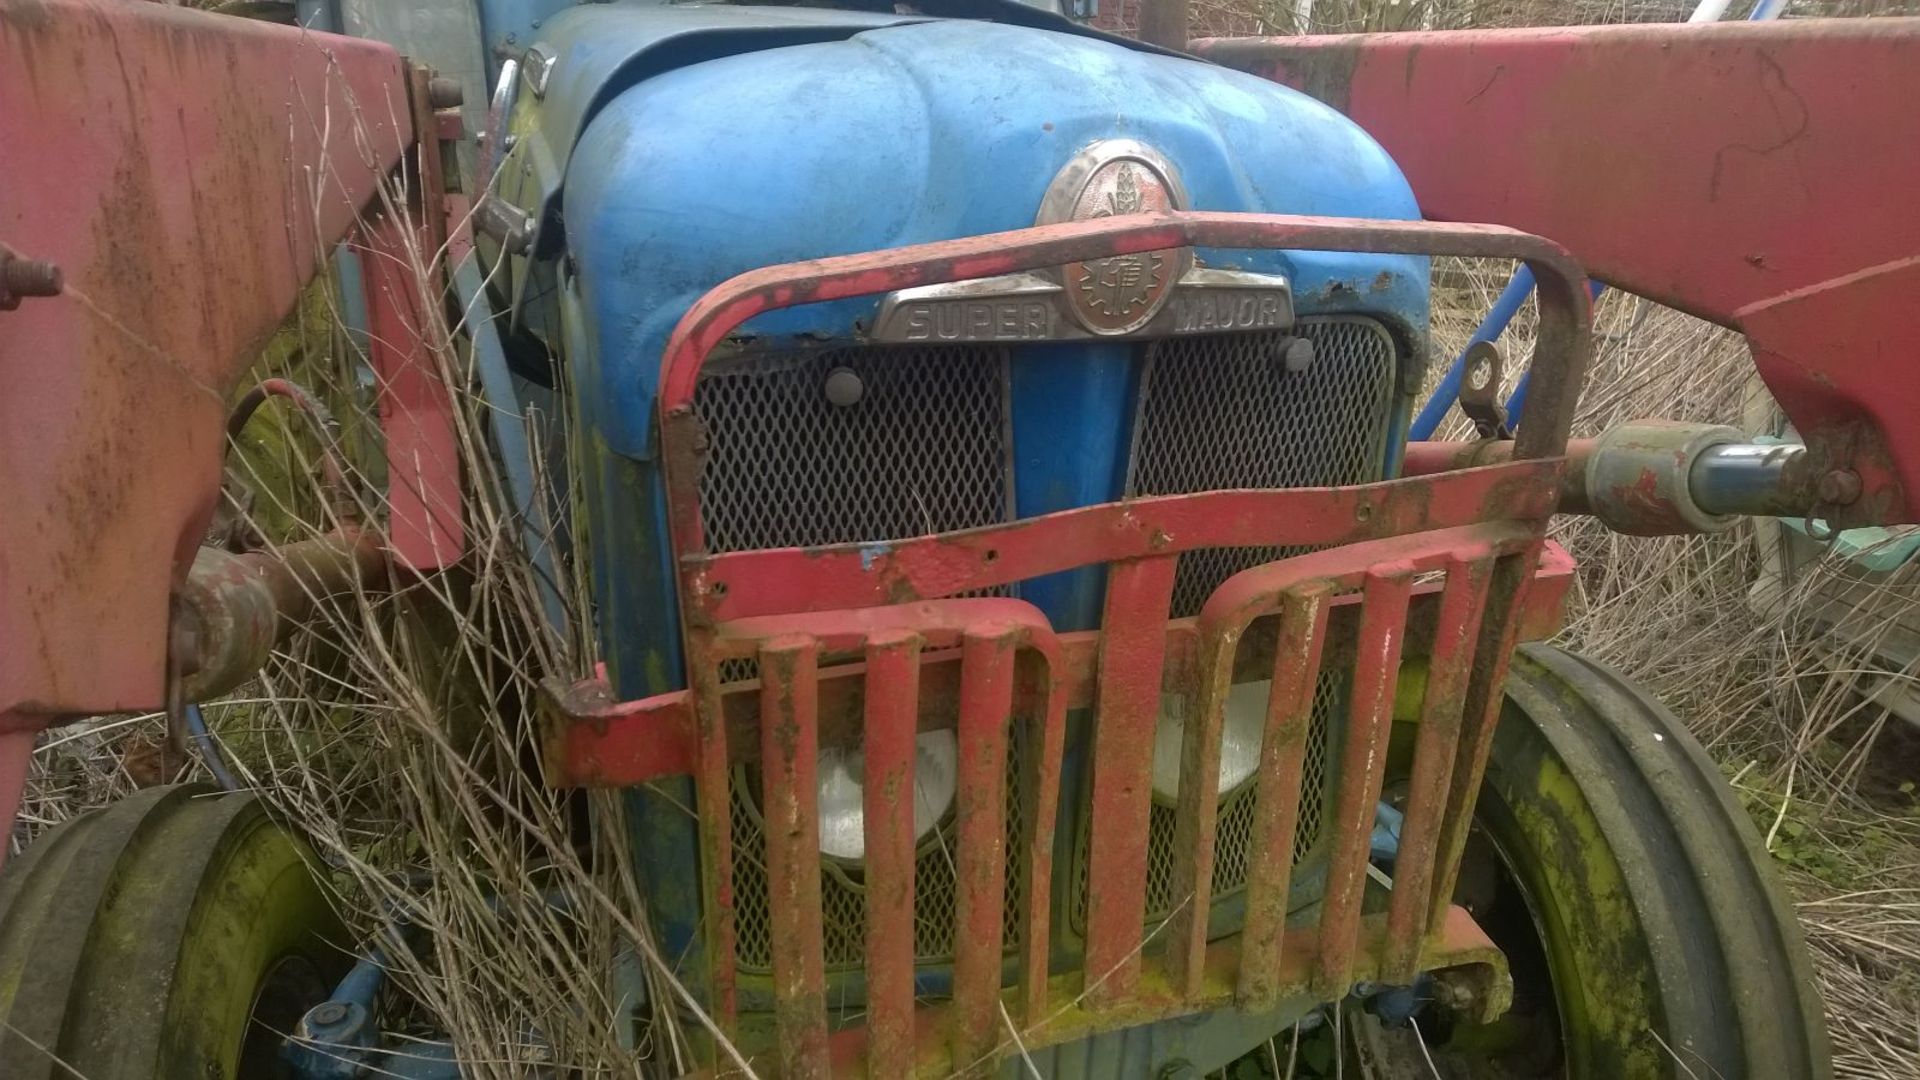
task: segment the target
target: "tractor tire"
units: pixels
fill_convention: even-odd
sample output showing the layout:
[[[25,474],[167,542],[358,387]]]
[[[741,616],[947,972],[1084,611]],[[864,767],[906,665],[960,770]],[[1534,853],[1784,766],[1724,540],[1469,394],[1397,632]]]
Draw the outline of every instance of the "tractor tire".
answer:
[[[109,807],[82,815],[48,832],[0,871],[0,1075],[12,1080],[249,1080],[286,1075],[278,1054],[281,1040],[308,1008],[325,1000],[349,964],[344,935],[305,845],[271,821],[257,797],[176,785],[144,790]]]
[[[1481,1027],[1427,1020],[1429,1048],[1445,1076],[1563,1076],[1574,1078],[1706,1077],[1817,1080],[1831,1076],[1829,1044],[1805,946],[1756,832],[1712,761],[1668,709],[1603,666],[1557,648],[1529,645],[1515,655],[1455,902],[1464,903],[1510,958],[1516,1006],[1506,1019]]]

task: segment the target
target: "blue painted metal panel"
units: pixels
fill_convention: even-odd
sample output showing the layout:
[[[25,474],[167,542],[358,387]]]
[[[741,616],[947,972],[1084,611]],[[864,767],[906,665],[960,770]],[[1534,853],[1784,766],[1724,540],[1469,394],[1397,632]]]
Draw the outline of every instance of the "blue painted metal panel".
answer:
[[[928,22],[870,31],[839,41],[724,58],[668,72],[633,87],[599,109],[574,149],[564,196],[569,246],[579,263],[594,315],[615,345],[599,387],[617,398],[620,427],[607,433],[610,446],[627,456],[646,457],[660,347],[685,307],[720,280],[768,264],[1029,226],[1049,180],[1076,151],[1101,138],[1129,136],[1155,145],[1180,169],[1195,208],[1401,218],[1419,216],[1412,195],[1384,150],[1334,110],[1270,82],[1192,61],[1150,56],[1107,43],[986,23]],[[1425,330],[1426,260],[1328,253],[1201,252],[1208,263],[1291,275],[1302,311],[1367,310]],[[791,310],[756,322],[761,333],[841,338],[875,307],[870,301]]]
[[[1155,56],[1090,39],[984,23],[937,21],[881,27],[840,40],[785,47],[665,69],[599,105],[572,151],[563,201],[568,245],[579,276],[587,355],[573,357],[573,375],[603,471],[593,559],[603,590],[632,616],[601,620],[610,668],[625,695],[657,691],[674,685],[670,590],[635,596],[630,576],[664,583],[664,552],[657,550],[659,521],[651,429],[661,353],[671,329],[695,298],[729,276],[768,264],[990,232],[1031,224],[1048,182],[1075,152],[1100,138],[1129,137],[1157,146],[1178,168],[1195,208],[1412,218],[1418,209],[1399,171],[1375,143],[1337,112],[1271,82],[1191,61]],[[1016,365],[1017,502],[1023,514],[1118,495],[1118,460],[1089,475],[1085,455],[1121,454],[1125,410],[1074,419],[1048,413],[1100,399],[1119,405],[1115,370],[1085,346],[1080,370],[1048,360],[1076,349],[1029,351]],[[1427,268],[1425,259],[1331,253],[1206,251],[1203,262],[1291,276],[1301,312],[1367,311],[1424,344]],[[773,313],[748,328],[772,339],[849,340],[874,312],[874,301],[848,301]],[[1035,598],[1050,608],[1083,606],[1086,588],[1041,583]],[[606,36],[616,21],[593,19],[597,51],[611,55],[624,47]],[[1085,614],[1059,608],[1051,613],[1079,625]],[[642,24],[650,8],[623,9]]]
[[[1112,500],[1124,487],[1138,373],[1134,347],[1118,344],[1030,346],[1012,362],[1012,435],[1015,451],[1015,511],[1022,518]],[[1091,568],[1023,582],[1020,596],[1041,607],[1063,633],[1098,626],[1105,579],[1103,570]]]

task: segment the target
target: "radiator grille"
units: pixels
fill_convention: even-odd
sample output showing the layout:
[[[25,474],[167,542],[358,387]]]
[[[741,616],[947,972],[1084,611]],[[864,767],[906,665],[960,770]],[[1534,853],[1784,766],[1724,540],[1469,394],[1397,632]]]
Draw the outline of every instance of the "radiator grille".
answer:
[[[707,545],[714,552],[894,539],[990,524],[1012,518],[1009,352],[996,346],[857,347],[720,360],[704,373],[693,402],[711,440],[700,492]],[[1278,488],[1359,483],[1379,478],[1396,374],[1393,342],[1376,322],[1354,318],[1304,319],[1294,331],[1169,339],[1147,345],[1128,481],[1128,494],[1177,494],[1224,488]],[[754,973],[771,970],[764,838],[752,779],[742,770],[731,787],[739,965]],[[949,963],[954,953],[954,879],[950,851],[937,840],[923,846],[916,862],[915,952],[919,963]],[[827,968],[854,971],[862,962],[866,895],[857,870],[831,865],[821,871]],[[1296,862],[1313,854],[1321,840],[1334,687],[1323,674],[1316,701],[1303,783]],[[1172,615],[1190,615],[1232,572],[1291,553],[1269,548],[1190,552],[1180,564]],[[1229,796],[1220,812],[1214,895],[1227,898],[1245,887],[1247,841],[1254,801],[1250,788]],[[1018,857],[1025,828],[1020,770],[1023,739],[1015,738],[1009,750],[1007,948],[1015,948],[1025,867]],[[1156,922],[1170,909],[1173,810],[1155,805],[1150,823],[1147,911]],[[1086,826],[1081,815],[1071,920],[1083,932],[1087,900]],[[1277,354],[1292,335],[1314,340],[1317,360],[1300,373],[1286,373]],[[861,393],[851,405],[833,405],[825,392],[828,377],[844,367],[858,377]],[[748,660],[722,670],[725,682],[755,677]]]
[[[741,969],[762,974],[771,971],[771,937],[765,857],[765,839],[752,776],[745,770],[736,770],[731,790],[738,961]],[[956,889],[949,818],[921,844],[915,864],[915,952],[917,963],[950,963],[954,954]],[[828,863],[821,872],[825,967],[829,971],[857,970],[864,959],[865,891],[857,871]],[[1021,940],[1019,917],[1025,890],[1025,797],[1022,766],[1028,743],[1021,723],[1010,727],[1006,789],[1007,850],[1004,919],[1005,949],[1014,950]]]
[[[1293,859],[1296,866],[1318,854],[1324,835],[1322,827],[1330,793],[1327,782],[1334,719],[1343,699],[1343,679],[1338,673],[1322,672],[1317,682],[1303,769]],[[1253,816],[1257,800],[1251,782],[1225,796],[1217,811],[1212,893],[1216,902],[1240,893],[1246,885]],[[1156,924],[1171,914],[1175,901],[1172,886],[1175,810],[1156,801],[1150,809],[1146,909],[1148,924]],[[1075,932],[1085,933],[1089,888],[1091,823],[1083,813],[1079,822],[1074,870],[1072,919]]]
[[[720,362],[702,376],[693,405],[707,427],[711,448],[701,483],[702,514],[709,550],[717,552],[895,539],[986,525],[1008,519],[1011,503],[1007,376],[1008,352],[1002,347],[856,348],[766,355]],[[844,406],[828,402],[827,377],[843,367],[859,378],[859,400]]]
[[[1148,346],[1128,488],[1130,495],[1172,495],[1219,489],[1336,486],[1380,479],[1397,368],[1393,340],[1377,322],[1359,317],[1304,318],[1295,330],[1172,338]],[[1175,618],[1195,615],[1210,593],[1235,572],[1296,553],[1277,548],[1196,550],[1181,557],[1172,611]],[[1287,373],[1279,357],[1286,343],[1296,335],[1314,342],[1316,360],[1302,372]]]

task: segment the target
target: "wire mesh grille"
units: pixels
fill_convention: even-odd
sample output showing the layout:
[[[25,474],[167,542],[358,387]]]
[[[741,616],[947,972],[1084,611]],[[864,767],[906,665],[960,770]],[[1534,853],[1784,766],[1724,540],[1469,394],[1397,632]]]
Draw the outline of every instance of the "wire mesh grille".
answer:
[[[771,971],[771,933],[763,824],[754,793],[754,778],[743,768],[734,772],[731,788],[737,952],[740,969],[758,974]],[[953,835],[949,818],[920,845],[915,864],[915,963],[950,963],[954,954],[956,888],[952,855]],[[821,875],[825,966],[828,971],[856,970],[863,964],[866,893],[858,869],[823,860]],[[1010,726],[1006,788],[1006,882],[1003,912],[1006,950],[1015,950],[1021,941],[1019,918],[1025,887],[1024,845],[1027,832],[1022,764],[1029,745],[1022,722]]]
[[[1128,487],[1130,495],[1170,495],[1233,488],[1275,489],[1356,484],[1381,478],[1397,370],[1393,340],[1375,320],[1347,317],[1303,318],[1294,330],[1164,339],[1149,345]],[[1196,614],[1207,597],[1233,573],[1299,552],[1281,548],[1204,549],[1183,555],[1177,573],[1172,615],[1179,618]],[[1303,371],[1288,372],[1280,357],[1286,345],[1296,335],[1314,343],[1315,359]]]
[[[1324,824],[1329,795],[1327,780],[1334,720],[1344,698],[1344,676],[1335,672],[1322,672],[1317,681],[1303,769],[1293,859],[1296,866],[1318,855],[1325,838]],[[1224,797],[1217,813],[1212,892],[1216,901],[1238,894],[1246,887],[1253,818],[1258,799],[1251,782]],[[1176,903],[1172,881],[1174,858],[1175,810],[1156,801],[1150,810],[1145,914],[1149,925],[1165,919]],[[1075,932],[1085,933],[1090,890],[1090,821],[1083,814],[1077,834],[1073,882],[1072,920]]]
[[[710,451],[700,485],[708,548],[715,552],[893,539],[970,528],[1012,518],[1007,350],[999,347],[951,346],[836,349],[735,359],[715,366],[701,379],[694,406],[709,430]],[[1148,344],[1128,484],[1129,495],[1176,494],[1228,488],[1280,488],[1361,483],[1380,478],[1397,371],[1394,343],[1378,323],[1358,317],[1304,318],[1293,331],[1179,338]],[[764,837],[751,782],[742,771],[732,785],[739,965],[755,973],[771,969]],[[949,835],[943,825],[916,860],[915,951],[919,964],[950,962],[954,951],[954,880]],[[864,956],[865,892],[857,870],[829,863],[821,871],[827,969],[857,970]],[[1323,674],[1317,692],[1303,777],[1295,862],[1311,857],[1322,841],[1332,712],[1340,687]],[[1196,551],[1181,558],[1172,615],[1191,615],[1231,573],[1297,552],[1277,547]],[[1244,889],[1254,796],[1249,787],[1222,804],[1213,883],[1216,898]],[[1019,899],[1024,890],[1021,734],[1017,726],[1009,754],[1006,945],[1017,947]],[[1155,804],[1150,821],[1147,911],[1156,922],[1172,907],[1173,810]],[[1087,828],[1082,814],[1073,880],[1072,922],[1084,933],[1088,891]],[[1287,373],[1279,354],[1296,335],[1314,341],[1316,358],[1304,371]],[[844,370],[858,379],[857,401],[835,405],[826,383]],[[750,660],[722,673],[723,681],[754,677]]]
[[[717,552],[897,539],[996,523],[1009,517],[1011,501],[1006,348],[956,346],[851,348],[765,355],[721,362],[701,377],[693,406],[707,428],[711,448],[701,482],[702,518],[710,551]],[[828,378],[835,377],[838,405],[828,397]]]

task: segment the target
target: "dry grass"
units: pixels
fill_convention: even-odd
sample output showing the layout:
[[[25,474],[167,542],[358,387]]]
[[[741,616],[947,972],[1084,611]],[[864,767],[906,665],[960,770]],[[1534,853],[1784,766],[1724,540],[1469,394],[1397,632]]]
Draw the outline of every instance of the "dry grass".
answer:
[[[593,657],[579,618],[551,627],[540,616],[535,576],[487,444],[488,411],[455,328],[437,321],[415,328],[462,397],[460,441],[471,490],[472,569],[385,592],[336,597],[253,685],[207,713],[236,770],[310,834],[358,929],[383,941],[403,995],[385,1023],[399,1034],[450,1031],[472,1076],[523,1076],[551,1064],[593,1075],[637,1075],[636,1044],[667,1071],[683,1060],[702,1018],[653,953],[613,798],[557,795],[536,782],[530,708],[540,675],[585,672]],[[1651,687],[1687,721],[1745,795],[1792,885],[1818,962],[1843,1077],[1920,1076],[1920,825],[1911,793],[1883,777],[1874,745],[1903,740],[1897,725],[1855,693],[1863,655],[1827,648],[1797,600],[1834,579],[1833,565],[1814,566],[1778,603],[1756,609],[1747,595],[1763,569],[1751,531],[1659,541],[1615,536],[1583,521],[1563,521],[1558,534],[1583,564],[1566,639]],[[1613,293],[1600,304],[1601,347],[1578,424],[1586,432],[1631,416],[1744,422],[1749,366],[1737,337],[1674,312]],[[204,772],[169,748],[160,716],[100,718],[43,737],[15,842],[143,784]],[[296,416],[262,413],[234,458],[254,497],[236,497],[235,513],[272,544],[318,534],[334,522],[315,481],[317,442]],[[320,293],[257,374],[299,378],[336,404],[349,457],[364,464],[372,394],[332,299]],[[1375,5],[1321,1],[1316,29],[1369,29],[1406,7],[1432,25],[1596,21],[1677,5],[1474,3]],[[1436,352],[1450,355],[1504,282],[1504,266],[1458,264],[1442,273],[1435,314]],[[1197,16],[1210,32],[1281,29],[1293,5],[1203,1]],[[363,518],[379,517],[380,478],[373,468],[351,474]],[[1524,315],[1509,337],[1509,355],[1523,355],[1532,329]],[[1885,588],[1890,607],[1915,600],[1906,582]],[[540,438],[564,438],[552,417],[532,417]],[[439,252],[413,252],[412,270],[425,275]],[[561,583],[577,615],[585,586]]]

